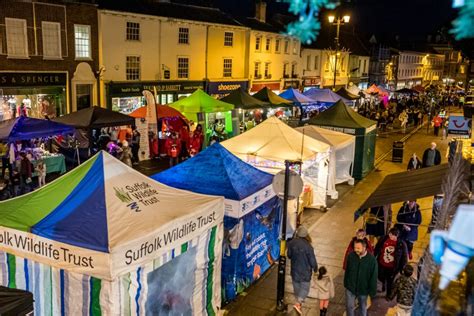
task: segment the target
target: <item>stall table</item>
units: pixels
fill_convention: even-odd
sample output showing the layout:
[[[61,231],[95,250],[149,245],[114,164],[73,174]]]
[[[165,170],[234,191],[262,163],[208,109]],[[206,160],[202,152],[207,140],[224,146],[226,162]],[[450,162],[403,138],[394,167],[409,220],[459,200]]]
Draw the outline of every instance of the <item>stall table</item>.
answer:
[[[47,174],[56,172],[60,174],[64,174],[66,171],[65,157],[61,154],[56,155],[46,156],[42,157],[42,161],[43,160],[46,167],[46,170]],[[33,160],[32,162],[35,167],[36,167],[38,160]],[[33,176],[37,176],[37,172],[33,172]]]

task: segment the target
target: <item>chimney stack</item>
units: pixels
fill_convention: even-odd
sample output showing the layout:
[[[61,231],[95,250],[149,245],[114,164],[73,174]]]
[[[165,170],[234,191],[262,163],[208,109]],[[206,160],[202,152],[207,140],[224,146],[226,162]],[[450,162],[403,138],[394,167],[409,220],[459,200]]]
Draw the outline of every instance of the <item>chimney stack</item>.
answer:
[[[257,20],[264,23],[266,22],[266,2],[262,1],[258,1],[257,3],[256,1],[256,13],[255,15]]]

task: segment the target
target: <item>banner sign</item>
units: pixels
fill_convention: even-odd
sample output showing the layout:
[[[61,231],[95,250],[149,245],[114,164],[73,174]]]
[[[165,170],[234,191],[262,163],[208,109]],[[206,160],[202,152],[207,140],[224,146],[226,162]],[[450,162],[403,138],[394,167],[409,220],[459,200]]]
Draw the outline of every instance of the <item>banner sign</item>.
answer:
[[[29,86],[66,86],[67,82],[67,72],[4,72],[0,72],[0,86],[8,87]]]
[[[218,97],[224,96],[229,94],[233,91],[239,88],[241,88],[245,91],[249,90],[248,89],[248,81],[232,81],[228,82],[208,82],[207,87],[207,93],[212,96],[220,96]]]
[[[236,218],[240,218],[244,216],[275,196],[275,193],[271,185],[270,185],[240,201],[229,200],[227,199],[224,200],[225,208],[225,216],[228,216]]]
[[[466,135],[470,134],[469,133],[471,123],[471,119],[463,117],[462,115],[458,116],[454,116],[452,115],[449,117],[448,134]]]
[[[225,302],[233,299],[263,275],[279,258],[279,238],[281,215],[281,201],[275,196],[250,213],[239,219],[225,216],[224,221],[224,233],[223,250],[222,273],[223,301]]]

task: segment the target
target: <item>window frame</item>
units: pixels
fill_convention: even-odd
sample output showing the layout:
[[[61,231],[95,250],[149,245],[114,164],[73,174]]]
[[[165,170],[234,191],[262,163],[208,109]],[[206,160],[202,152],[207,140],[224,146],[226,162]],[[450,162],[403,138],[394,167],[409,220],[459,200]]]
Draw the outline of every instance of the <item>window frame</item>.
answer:
[[[255,37],[255,47],[254,47],[256,52],[261,52],[262,48],[262,38],[264,38],[260,35],[259,35]],[[257,47],[258,44],[258,49]]]
[[[275,53],[276,53],[280,54],[281,52],[281,38],[276,38],[275,41]]]
[[[61,60],[62,58],[62,52],[61,31],[61,23],[57,22],[43,21],[42,20],[41,25],[43,55],[43,59],[50,60]],[[48,25],[47,24],[56,26],[58,31],[58,42],[59,56],[46,56],[45,53],[45,34],[44,29],[45,29],[44,25]]]
[[[263,75],[265,79],[270,79],[271,77],[271,70],[270,65],[271,67],[271,62],[269,61],[264,63],[264,73]]]
[[[231,58],[223,58],[223,78],[232,78],[233,66],[233,59]],[[228,65],[230,64],[230,68],[226,68],[226,65]],[[226,63],[227,62],[229,62],[230,60],[230,63]],[[230,71],[230,72],[227,71],[231,70]]]
[[[293,55],[298,55],[298,40],[292,40]]]
[[[75,60],[92,60],[92,44],[91,31],[91,27],[90,25],[82,24],[74,24],[74,46]],[[88,32],[88,37],[89,35],[88,42],[88,57],[78,56],[77,51],[77,42],[76,31],[76,27],[83,27],[87,28]]]
[[[126,41],[135,42],[140,42],[141,40],[141,26],[140,22],[134,21],[126,21],[126,34],[125,39]],[[138,28],[133,29],[132,27],[129,27],[129,24],[133,24],[138,25]],[[133,34],[131,33],[133,32],[129,32],[129,28],[131,30],[138,30],[137,34]],[[133,36],[137,35],[138,37],[137,39],[133,38],[131,38]],[[130,38],[129,37],[130,34]]]
[[[190,71],[190,58],[187,56],[178,56],[177,59],[177,71],[176,75],[178,79],[189,79]],[[180,75],[180,70],[184,70],[182,69],[180,69],[180,60],[184,60],[185,58],[187,61],[186,77]]]
[[[127,81],[140,81],[141,79],[141,56],[139,55],[126,55],[125,58],[125,77]],[[129,57],[132,58],[137,58],[138,60],[138,78],[130,79],[129,79],[128,75],[129,66],[128,68],[129,63],[128,59]],[[135,62],[136,64],[136,59]],[[130,62],[131,64],[131,61]]]
[[[315,71],[319,70],[319,55],[315,55],[314,58],[314,69]]]
[[[270,37],[266,37],[265,40],[265,52],[271,52],[272,46],[272,38]]]
[[[290,41],[289,39],[285,39],[284,42],[284,53],[286,54],[290,54]]]
[[[234,32],[232,31],[224,31],[224,47],[233,47],[234,41]],[[230,45],[225,44],[228,43],[227,39],[228,39],[227,35],[230,35]]]
[[[5,20],[5,25],[6,43],[7,58],[22,59],[29,59],[28,39],[27,26],[27,20],[25,19],[12,18],[6,17]],[[22,22],[23,26],[24,44],[25,55],[16,54],[12,54],[9,50],[10,47],[9,42],[10,42],[17,39],[9,39],[8,24],[9,20],[11,22]]]
[[[312,57],[309,53],[309,55],[307,55],[306,60],[306,69],[307,71],[311,71],[311,65]]]
[[[259,79],[261,79],[262,75],[261,74],[261,62],[259,61],[255,61],[254,64],[254,78]]]
[[[189,27],[178,27],[178,44],[181,45],[189,45],[190,43],[190,31]],[[186,35],[186,42],[182,42],[181,40],[185,37],[180,36],[182,35]],[[186,32],[182,32],[182,30],[187,30]]]

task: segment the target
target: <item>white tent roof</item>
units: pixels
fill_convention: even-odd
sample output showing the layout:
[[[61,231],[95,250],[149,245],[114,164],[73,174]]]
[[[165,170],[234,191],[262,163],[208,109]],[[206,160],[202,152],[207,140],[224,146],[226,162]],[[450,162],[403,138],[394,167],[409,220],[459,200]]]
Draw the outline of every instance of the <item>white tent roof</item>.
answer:
[[[255,127],[240,135],[223,142],[222,145],[243,160],[247,161],[249,156],[263,160],[269,160],[283,163],[286,160],[300,160],[304,161],[314,159],[318,153],[325,153],[329,151],[330,146],[323,142],[304,135],[292,128],[275,117],[271,117]]]
[[[355,141],[355,136],[354,136],[339,132],[310,125],[299,127],[296,130],[319,141],[323,142],[328,144],[336,149],[342,148],[350,144]]]

